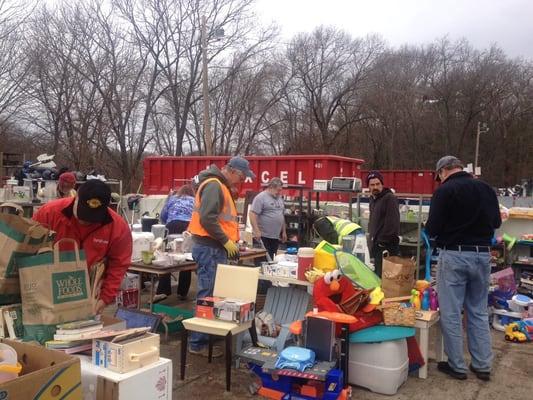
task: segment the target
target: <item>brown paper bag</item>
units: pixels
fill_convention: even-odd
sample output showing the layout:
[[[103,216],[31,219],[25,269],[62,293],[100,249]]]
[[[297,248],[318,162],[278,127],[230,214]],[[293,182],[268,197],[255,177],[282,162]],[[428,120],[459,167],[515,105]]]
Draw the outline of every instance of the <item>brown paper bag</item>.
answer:
[[[404,258],[396,256],[390,256],[386,250],[383,254],[382,275],[382,289],[386,298],[404,296],[410,295],[411,291],[415,284],[415,276],[416,266],[414,258]]]
[[[60,239],[54,246],[53,250],[33,256],[23,257],[18,260],[23,310],[24,340],[36,340],[42,343],[53,338],[57,324],[74,321],[90,319],[94,316],[89,278],[84,253],[80,253],[76,242],[71,239]],[[65,241],[74,242],[74,251],[59,251],[59,244]]]
[[[22,255],[34,255],[42,248],[50,245],[52,239],[50,233],[49,229],[30,219],[24,218],[22,208],[18,205],[10,203],[0,204],[0,222],[0,305],[18,303],[20,303],[20,287],[18,269],[16,259]],[[7,210],[14,211],[15,213],[6,213]]]

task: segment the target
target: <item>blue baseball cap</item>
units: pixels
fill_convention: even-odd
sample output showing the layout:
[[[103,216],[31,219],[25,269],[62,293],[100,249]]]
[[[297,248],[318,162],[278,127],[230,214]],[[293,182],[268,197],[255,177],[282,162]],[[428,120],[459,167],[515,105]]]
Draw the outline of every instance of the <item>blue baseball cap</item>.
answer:
[[[238,156],[234,156],[229,160],[228,165],[232,168],[236,169],[244,173],[245,176],[255,180],[256,176],[251,170],[249,166],[249,162],[245,158]]]

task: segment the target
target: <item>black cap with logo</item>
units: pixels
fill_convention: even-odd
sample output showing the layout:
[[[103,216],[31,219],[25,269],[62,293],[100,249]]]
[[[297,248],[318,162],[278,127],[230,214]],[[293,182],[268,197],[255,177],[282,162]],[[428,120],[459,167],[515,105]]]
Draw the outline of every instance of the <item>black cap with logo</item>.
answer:
[[[77,216],[80,220],[92,223],[100,223],[104,222],[110,217],[107,209],[111,200],[111,190],[107,184],[97,179],[93,179],[87,181],[79,187],[77,194],[78,199],[77,210]]]

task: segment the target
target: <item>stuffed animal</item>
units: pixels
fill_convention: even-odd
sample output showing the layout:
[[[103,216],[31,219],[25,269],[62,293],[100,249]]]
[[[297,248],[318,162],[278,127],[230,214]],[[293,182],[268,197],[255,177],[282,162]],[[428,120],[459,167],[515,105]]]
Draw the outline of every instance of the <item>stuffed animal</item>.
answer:
[[[369,291],[355,288],[350,279],[342,275],[338,269],[325,274],[323,279],[319,279],[315,283],[313,291],[313,296],[315,307],[320,311],[339,312],[355,316],[358,321],[350,325],[350,333],[379,323],[382,319],[381,313],[373,308],[374,306],[368,307],[369,295]],[[340,326],[337,326],[337,333],[340,333]]]

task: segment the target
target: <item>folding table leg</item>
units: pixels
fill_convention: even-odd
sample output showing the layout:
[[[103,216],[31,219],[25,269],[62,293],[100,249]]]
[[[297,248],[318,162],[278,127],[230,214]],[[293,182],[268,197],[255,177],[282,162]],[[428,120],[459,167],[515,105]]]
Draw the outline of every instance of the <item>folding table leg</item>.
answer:
[[[181,354],[180,375],[180,380],[184,380],[185,375],[186,357],[187,352],[188,348],[188,333],[187,329],[184,328],[182,332],[181,349]]]
[[[155,276],[156,275],[152,274],[150,276],[151,283],[150,290],[150,300],[149,302],[150,312],[153,312],[153,306],[155,290],[154,291],[155,281]]]
[[[226,355],[225,353],[226,361],[226,390],[229,392],[231,389],[231,378],[232,356],[232,333],[230,332],[226,335],[225,340],[225,344],[226,350],[225,348]]]

